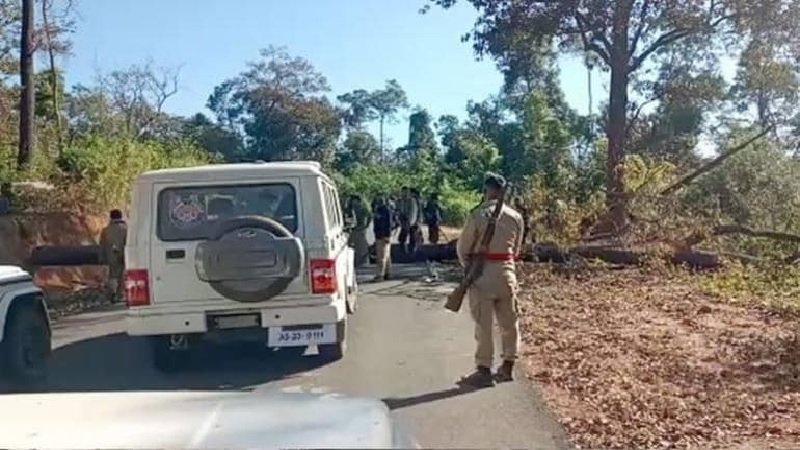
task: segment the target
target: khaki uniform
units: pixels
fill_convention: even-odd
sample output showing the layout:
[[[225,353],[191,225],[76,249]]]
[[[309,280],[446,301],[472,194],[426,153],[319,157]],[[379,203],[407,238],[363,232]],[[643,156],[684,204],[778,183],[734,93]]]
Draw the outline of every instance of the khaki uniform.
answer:
[[[524,229],[522,217],[517,211],[505,205],[498,218],[495,233],[488,247],[484,269],[482,274],[473,284],[468,291],[471,314],[475,324],[475,337],[477,344],[475,359],[476,365],[491,368],[494,359],[493,317],[496,315],[501,334],[502,350],[502,360],[512,362],[516,359],[518,346],[517,301],[517,282],[515,270],[515,257],[520,254]],[[471,213],[458,240],[457,249],[459,260],[463,267],[470,256],[470,251],[478,251],[480,236],[485,229],[496,204],[495,199],[482,204]]]
[[[123,278],[125,266],[124,255],[124,251],[126,243],[127,227],[126,223],[122,220],[115,220],[103,229],[100,239],[100,243],[102,262],[108,265],[109,270],[108,283],[108,287],[112,296],[112,301],[116,301],[120,299],[124,289],[123,282]]]
[[[354,249],[355,257],[355,264],[358,268],[368,261],[369,253],[369,244],[367,238],[367,231],[372,219],[370,211],[362,202],[354,206],[353,213],[355,220],[353,228],[350,232],[349,240],[350,244]]]

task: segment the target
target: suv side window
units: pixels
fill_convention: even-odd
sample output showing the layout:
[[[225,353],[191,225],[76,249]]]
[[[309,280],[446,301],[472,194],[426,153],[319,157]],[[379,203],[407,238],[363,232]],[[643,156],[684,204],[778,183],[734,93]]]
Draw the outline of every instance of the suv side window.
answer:
[[[331,193],[331,189],[327,183],[322,183],[326,214],[329,222],[329,226],[335,228],[338,224],[338,223],[333,204],[333,197]]]
[[[340,199],[338,195],[338,191],[334,189],[332,189],[333,195],[335,201],[333,203],[337,219],[337,223],[341,226],[343,226],[343,219],[342,215]]]

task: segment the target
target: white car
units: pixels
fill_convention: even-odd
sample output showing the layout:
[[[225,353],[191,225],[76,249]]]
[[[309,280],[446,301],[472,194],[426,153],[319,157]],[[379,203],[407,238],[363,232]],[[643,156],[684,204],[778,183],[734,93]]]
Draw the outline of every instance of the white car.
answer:
[[[9,395],[0,396],[0,411],[14,411],[0,419],[0,448],[73,449],[165,449],[347,448],[385,448],[406,449],[419,447],[410,435],[393,420],[387,407],[379,400],[328,394],[274,392],[256,391],[250,392],[128,392],[76,393]]]
[[[15,385],[23,385],[41,381],[46,375],[46,362],[51,350],[51,333],[49,317],[43,293],[33,282],[31,275],[20,267],[4,265],[0,267],[0,376]]]
[[[316,162],[257,162],[150,171],[140,175],[134,185],[125,256],[126,262],[125,283],[127,310],[127,333],[133,336],[153,336],[153,360],[157,368],[167,371],[181,367],[191,346],[201,338],[235,337],[260,339],[269,347],[317,347],[321,358],[340,359],[346,350],[347,313],[354,313],[357,293],[353,249],[348,246],[338,192],[334,184]]]

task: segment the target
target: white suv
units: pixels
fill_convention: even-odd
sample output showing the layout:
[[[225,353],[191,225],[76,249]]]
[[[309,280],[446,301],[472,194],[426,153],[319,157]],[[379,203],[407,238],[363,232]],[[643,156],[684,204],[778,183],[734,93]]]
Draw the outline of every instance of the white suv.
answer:
[[[16,266],[0,265],[0,378],[10,381],[14,385],[24,385],[41,382],[46,375],[46,362],[51,350],[51,333],[49,317],[43,291],[34,284],[31,275],[21,268]]]
[[[353,249],[348,246],[337,188],[316,162],[258,162],[151,171],[139,176],[133,188],[131,217],[128,226],[125,281],[128,335],[153,337],[153,358],[157,368],[168,371],[181,367],[192,344],[203,337],[248,337],[263,340],[268,347],[317,347],[321,357],[340,359],[345,351],[346,314],[355,310],[356,286]]]

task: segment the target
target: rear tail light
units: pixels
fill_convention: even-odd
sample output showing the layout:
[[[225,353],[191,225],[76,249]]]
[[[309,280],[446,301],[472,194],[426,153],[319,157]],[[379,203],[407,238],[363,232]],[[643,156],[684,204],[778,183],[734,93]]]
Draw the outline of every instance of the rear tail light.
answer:
[[[124,281],[126,302],[128,307],[146,306],[150,304],[149,275],[147,269],[131,269],[125,271]]]
[[[327,259],[312,259],[310,262],[310,272],[311,276],[312,292],[316,294],[326,294],[335,293],[337,290],[337,283],[335,265],[335,261]]]

